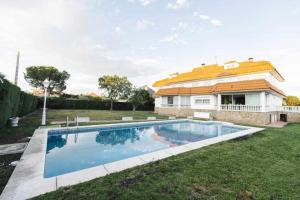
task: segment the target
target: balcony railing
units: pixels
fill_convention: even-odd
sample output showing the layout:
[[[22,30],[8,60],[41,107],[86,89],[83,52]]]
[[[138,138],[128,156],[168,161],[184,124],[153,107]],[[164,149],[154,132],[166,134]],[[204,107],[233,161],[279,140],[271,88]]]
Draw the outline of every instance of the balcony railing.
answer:
[[[289,112],[296,112],[300,113],[300,106],[277,106],[276,109],[276,111]]]
[[[278,111],[283,112],[291,112],[300,113],[300,106],[266,106],[264,110],[263,107],[258,105],[252,106],[254,105],[237,105],[227,104],[223,104],[221,105],[220,106],[220,110],[225,111],[235,111],[254,112],[274,112]],[[192,106],[188,105],[180,105],[180,106],[177,104],[162,104],[161,107],[168,108],[189,108]],[[218,106],[215,106],[215,110],[218,110]]]
[[[233,105],[229,104],[227,105],[224,104],[220,106],[220,109],[224,111],[238,111],[255,112],[260,112],[262,107],[263,106],[259,106],[245,105]]]

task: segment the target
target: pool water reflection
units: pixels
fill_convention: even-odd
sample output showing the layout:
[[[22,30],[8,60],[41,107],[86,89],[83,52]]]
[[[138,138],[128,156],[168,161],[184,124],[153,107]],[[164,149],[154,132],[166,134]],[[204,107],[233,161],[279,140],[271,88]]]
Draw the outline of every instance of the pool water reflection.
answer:
[[[179,121],[172,123],[163,123],[144,126],[135,124],[129,127],[124,127],[120,126],[114,129],[100,128],[89,129],[87,130],[81,129],[77,132],[66,133],[57,131],[49,131],[47,143],[44,177],[51,177],[75,171],[132,157],[168,148],[223,135],[233,133],[244,129],[213,122],[202,123],[189,121]]]

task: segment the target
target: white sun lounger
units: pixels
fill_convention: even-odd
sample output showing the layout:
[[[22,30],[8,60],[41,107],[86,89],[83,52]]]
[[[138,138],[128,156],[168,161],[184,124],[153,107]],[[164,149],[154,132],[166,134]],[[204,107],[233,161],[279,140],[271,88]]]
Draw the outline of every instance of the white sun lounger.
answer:
[[[78,117],[78,115],[75,119],[75,121],[79,123],[80,122],[90,122],[90,117]]]
[[[122,121],[133,121],[133,117],[122,117]]]
[[[156,117],[147,117],[147,120],[150,120],[148,121],[152,120],[156,120]]]

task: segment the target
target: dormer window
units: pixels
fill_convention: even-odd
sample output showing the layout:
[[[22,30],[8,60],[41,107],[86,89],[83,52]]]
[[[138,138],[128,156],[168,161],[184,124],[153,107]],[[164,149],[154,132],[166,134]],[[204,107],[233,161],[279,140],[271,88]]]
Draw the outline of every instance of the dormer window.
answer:
[[[239,63],[235,61],[231,61],[224,64],[224,69],[230,69],[239,67]]]

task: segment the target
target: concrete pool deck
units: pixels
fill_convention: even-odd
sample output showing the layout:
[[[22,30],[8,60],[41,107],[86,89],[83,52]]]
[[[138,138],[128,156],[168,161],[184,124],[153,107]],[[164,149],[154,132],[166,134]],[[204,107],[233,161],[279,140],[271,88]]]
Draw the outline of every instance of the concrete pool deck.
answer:
[[[196,149],[211,145],[217,143],[249,135],[264,130],[263,128],[260,128],[245,126],[234,125],[230,123],[224,123],[224,124],[248,129],[233,133],[212,138],[166,149],[161,150],[126,159],[113,162],[73,172],[50,178],[44,178],[44,167],[46,151],[48,131],[52,129],[36,129],[27,147],[8,182],[0,197],[1,200],[18,199],[26,199],[59,189],[60,187],[72,185],[87,181],[113,173],[137,166],[149,163]],[[171,120],[144,122],[136,122],[116,124],[85,126],[81,126],[78,128],[102,127],[121,126],[126,125],[139,124],[143,125],[160,123],[164,122],[193,121],[197,120],[178,119],[180,120]],[[58,130],[65,129],[73,130],[77,127],[70,127],[68,128],[58,128]]]

